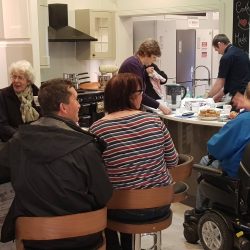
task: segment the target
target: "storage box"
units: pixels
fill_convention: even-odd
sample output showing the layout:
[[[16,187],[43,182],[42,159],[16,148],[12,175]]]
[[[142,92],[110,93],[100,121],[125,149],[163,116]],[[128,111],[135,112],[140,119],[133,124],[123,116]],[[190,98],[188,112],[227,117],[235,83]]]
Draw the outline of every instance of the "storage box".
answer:
[[[193,111],[192,108],[192,106],[196,106],[196,107],[198,106],[199,108],[203,106],[206,106],[207,104],[207,103],[204,99],[203,101],[201,100],[189,100],[191,101],[186,101],[185,104],[185,109],[192,111]],[[197,105],[193,105],[194,103],[199,104]]]

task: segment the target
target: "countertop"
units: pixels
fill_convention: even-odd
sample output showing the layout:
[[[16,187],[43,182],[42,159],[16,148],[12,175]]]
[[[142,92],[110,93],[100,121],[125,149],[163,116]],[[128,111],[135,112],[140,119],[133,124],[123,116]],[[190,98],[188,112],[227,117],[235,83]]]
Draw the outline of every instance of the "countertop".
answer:
[[[202,120],[197,117],[197,115],[196,115],[189,117],[183,117],[180,115],[175,114],[167,115],[162,114],[162,112],[159,112],[158,115],[163,118],[166,119],[175,121],[180,122],[194,124],[208,126],[212,126],[221,127],[225,125],[227,123],[217,120]]]
[[[194,116],[188,117],[182,116],[181,113],[175,111],[174,110],[172,114],[168,115],[164,115],[159,109],[155,109],[144,105],[144,108],[145,106],[146,110],[149,110],[154,113],[158,114],[161,118],[174,121],[185,123],[195,124],[199,125],[210,126],[221,127],[225,125],[226,123],[227,122],[216,120],[202,120],[198,118],[197,114],[192,115]]]
[[[103,88],[101,88],[101,86],[99,82],[92,82],[88,83],[83,83],[79,85],[79,88],[85,90],[103,90]]]

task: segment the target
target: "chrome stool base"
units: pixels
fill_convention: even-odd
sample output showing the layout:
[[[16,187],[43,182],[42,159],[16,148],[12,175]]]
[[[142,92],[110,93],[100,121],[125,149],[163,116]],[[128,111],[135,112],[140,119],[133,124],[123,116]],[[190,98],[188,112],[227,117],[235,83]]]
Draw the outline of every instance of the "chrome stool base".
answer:
[[[132,236],[132,250],[156,250],[161,250],[161,231],[157,231],[159,232],[152,233],[134,234]],[[149,235],[153,236],[153,245],[151,247],[144,249],[144,248],[142,249],[141,246],[142,245],[141,243],[142,237],[146,236],[150,236]]]

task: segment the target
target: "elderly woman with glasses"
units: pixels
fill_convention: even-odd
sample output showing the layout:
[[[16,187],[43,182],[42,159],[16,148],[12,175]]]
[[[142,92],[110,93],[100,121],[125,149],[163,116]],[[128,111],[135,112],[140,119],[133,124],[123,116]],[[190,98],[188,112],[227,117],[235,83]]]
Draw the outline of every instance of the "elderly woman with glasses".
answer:
[[[104,107],[106,114],[103,118],[93,123],[89,131],[98,136],[106,142],[107,146],[102,155],[107,172],[114,189],[145,189],[169,185],[172,181],[172,177],[169,173],[168,169],[176,166],[178,162],[178,155],[169,132],[163,123],[157,115],[151,113],[140,111],[143,91],[143,84],[142,80],[138,75],[130,73],[120,73],[110,79],[107,84],[104,93]],[[169,206],[155,209],[146,209],[138,211],[129,211],[125,210],[119,211],[109,211],[108,216],[115,219],[132,220],[136,221],[160,218],[169,214]],[[131,235],[127,234],[121,234],[121,246],[119,243],[117,233],[108,229],[106,233],[107,245],[107,250],[132,250],[132,244]]]
[[[28,61],[23,60],[12,63],[9,68],[9,73],[11,81],[11,85],[5,88],[0,90],[0,139],[5,142],[11,138],[18,128],[19,124],[29,123],[38,119],[39,117],[39,107],[35,104],[34,100],[34,96],[38,96],[38,88],[34,84],[35,77],[34,75],[34,71],[31,65]]]

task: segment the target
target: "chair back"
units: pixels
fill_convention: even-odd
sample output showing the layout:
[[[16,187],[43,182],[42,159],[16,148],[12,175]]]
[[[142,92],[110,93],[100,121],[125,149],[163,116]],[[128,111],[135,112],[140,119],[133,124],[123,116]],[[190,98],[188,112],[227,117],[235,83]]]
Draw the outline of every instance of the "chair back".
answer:
[[[147,189],[121,190],[114,190],[111,200],[107,204],[108,209],[142,209],[159,207],[169,205],[173,198],[173,185],[169,185],[165,187],[159,187]],[[147,233],[158,232],[170,226],[172,221],[172,211],[170,211],[170,215],[166,218],[156,220],[148,222],[147,221],[139,223],[128,223],[116,221],[108,219],[107,227],[112,230],[132,234],[136,234]]]
[[[171,174],[173,179],[175,182],[182,181],[186,179],[191,175],[192,171],[193,163],[194,159],[193,156],[185,154],[179,154],[179,162],[177,166],[176,167],[169,170]]]
[[[158,207],[165,206],[171,203],[173,195],[173,189],[172,185],[167,185],[169,186],[159,187],[146,189],[114,190],[113,193],[112,197],[110,200],[107,205],[108,209],[144,209]]]
[[[102,231],[106,228],[107,222],[107,207],[94,211],[62,216],[44,217],[18,217],[16,221],[16,240],[17,250],[24,250],[23,240],[49,240],[62,239],[76,237],[85,236],[90,234],[97,233]]]
[[[191,176],[193,164],[194,159],[193,156],[185,154],[179,154],[179,161],[178,165],[174,168],[170,169],[169,172],[171,173],[174,183],[175,181],[174,188],[174,193],[172,202],[174,203],[176,202],[180,202],[186,199],[187,199],[188,195],[187,192],[189,188],[189,186],[184,182],[183,181],[189,177]]]

